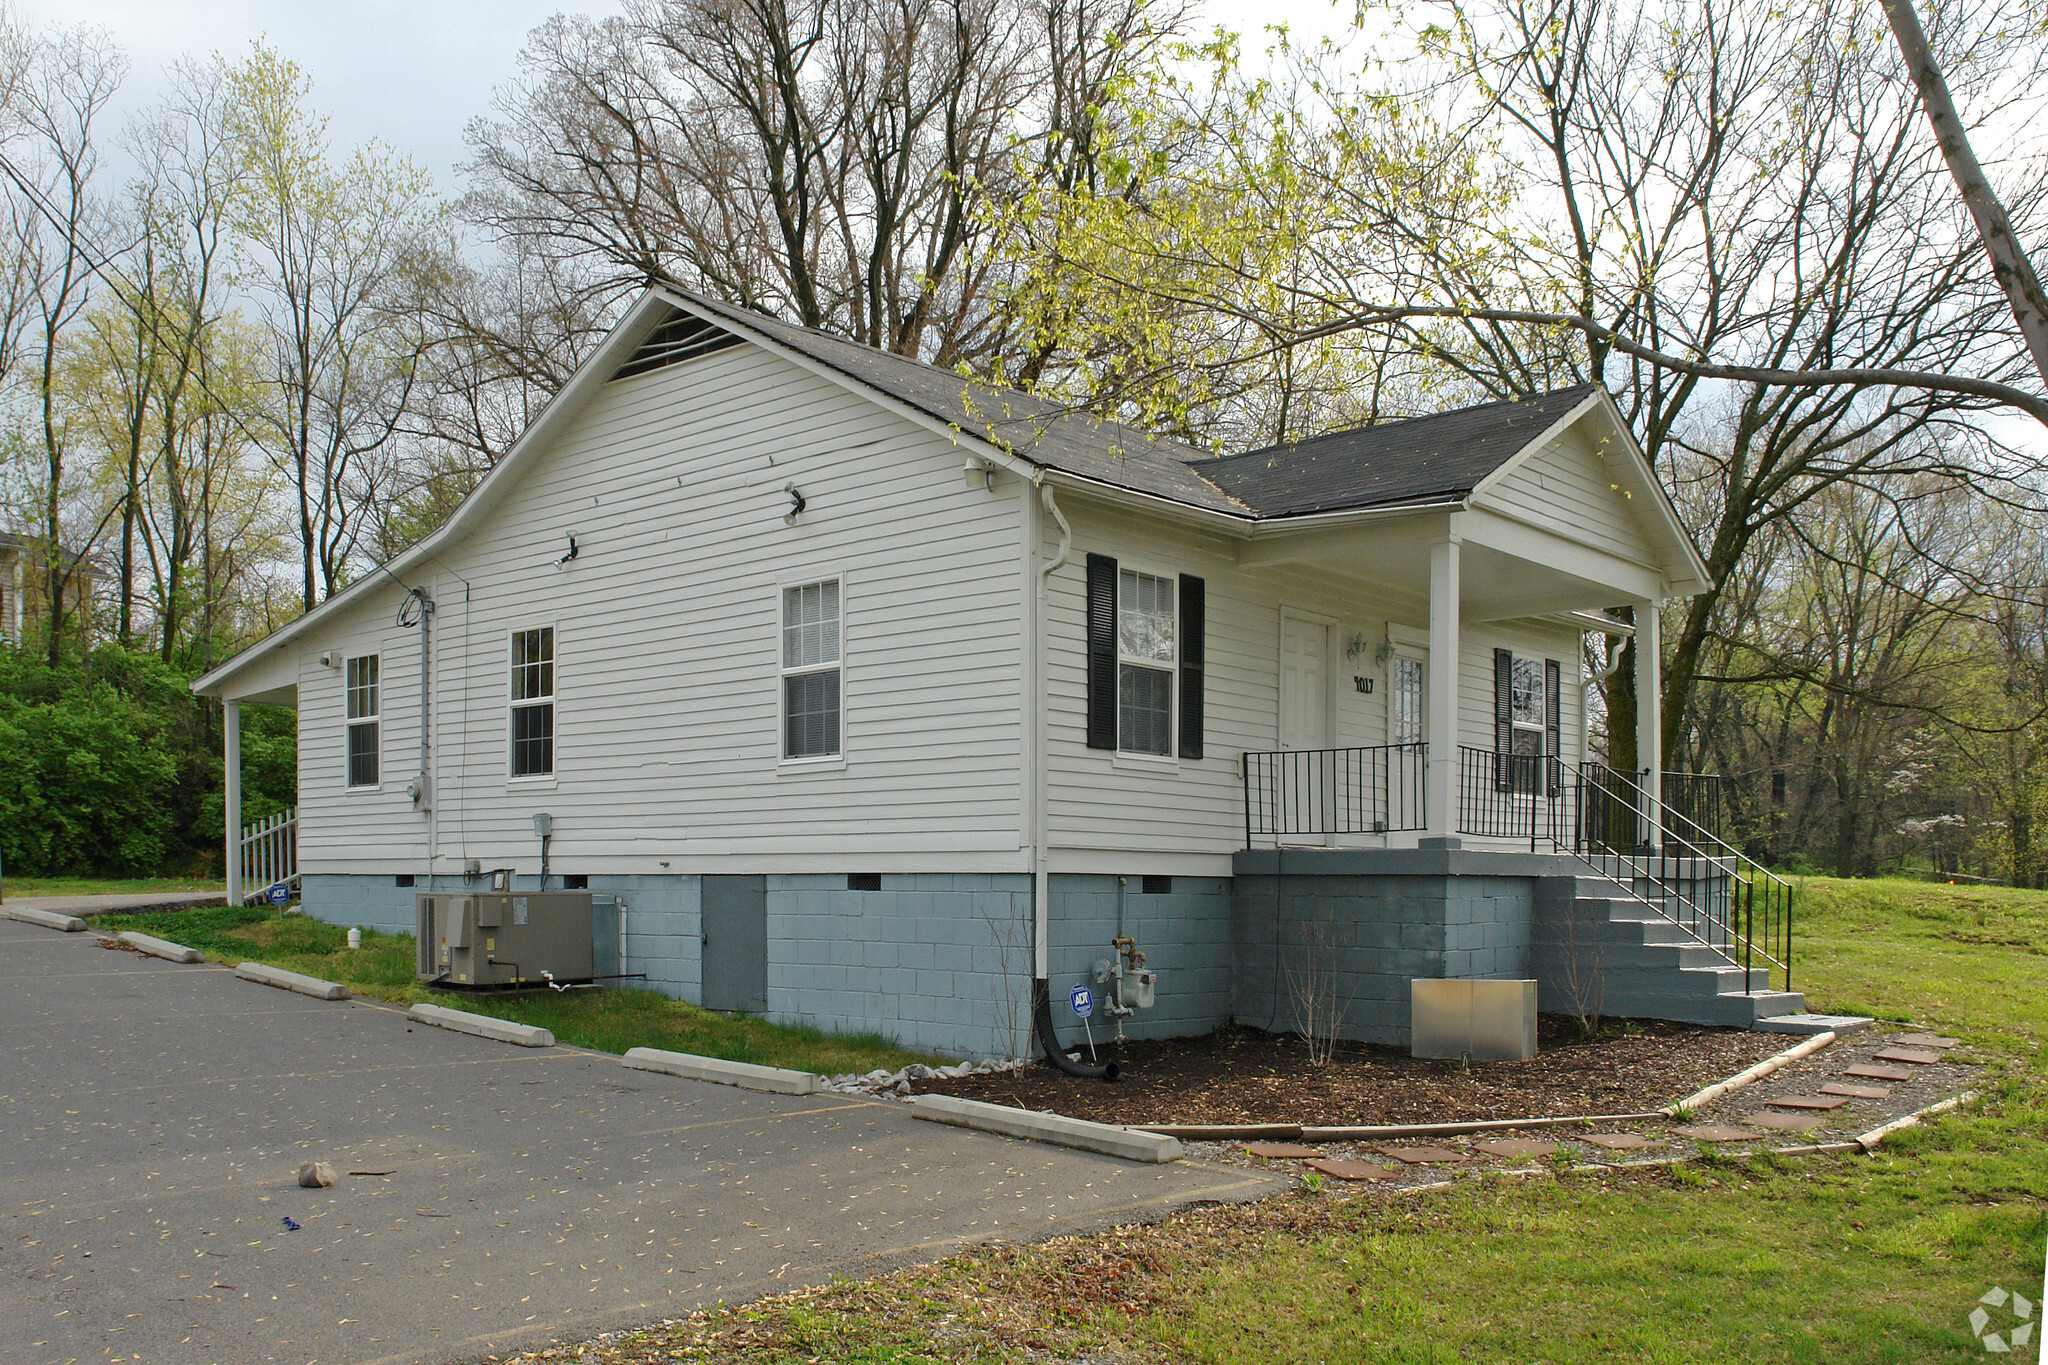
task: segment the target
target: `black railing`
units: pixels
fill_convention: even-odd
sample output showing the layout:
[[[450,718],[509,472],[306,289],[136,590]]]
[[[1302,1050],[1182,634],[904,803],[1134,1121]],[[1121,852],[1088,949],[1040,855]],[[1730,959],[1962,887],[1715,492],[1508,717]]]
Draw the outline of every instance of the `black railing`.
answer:
[[[1290,838],[1421,830],[1426,746],[1418,743],[1357,748],[1248,752],[1243,756],[1247,847],[1256,838]]]
[[[1512,755],[1466,747],[1459,748],[1457,834],[1528,841],[1534,846],[1557,837],[1555,802],[1564,789],[1564,767],[1559,760],[1545,756]]]
[[[1638,836],[1636,842],[1581,840],[1570,849],[1609,879],[1628,887],[1702,942],[1717,948],[1747,972],[1763,971],[1780,989],[1790,991],[1795,888],[1674,805],[1665,802],[1661,810],[1662,847],[1653,847]],[[1587,813],[1627,810],[1637,831],[1647,828],[1639,812],[1650,800],[1634,777],[1594,764],[1583,766],[1575,800],[1582,834],[1599,823]]]
[[[1668,841],[1689,845],[1695,841],[1689,837],[1691,831],[1703,831],[1717,841],[1724,839],[1723,816],[1724,807],[1722,778],[1717,774],[1664,772],[1661,781],[1661,798],[1664,810],[1663,827]]]
[[[1719,776],[1699,774],[1663,774],[1659,820],[1653,828],[1645,813],[1652,804],[1639,775],[1588,762],[1573,769],[1549,756],[1521,756],[1460,747],[1457,769],[1456,833],[1526,843],[1530,850],[1568,852],[1748,972],[1763,971],[1790,991],[1793,887],[1730,845],[1721,834],[1722,789]],[[1410,744],[1348,749],[1248,752],[1244,756],[1246,841],[1423,830],[1426,745]]]

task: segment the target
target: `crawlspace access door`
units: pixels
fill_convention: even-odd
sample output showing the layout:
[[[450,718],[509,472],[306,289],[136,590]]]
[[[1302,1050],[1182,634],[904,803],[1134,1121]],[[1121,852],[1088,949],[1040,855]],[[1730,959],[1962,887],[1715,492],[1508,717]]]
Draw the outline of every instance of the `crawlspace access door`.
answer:
[[[765,875],[705,875],[702,879],[702,1006],[713,1011],[765,1013],[767,968],[766,881]]]

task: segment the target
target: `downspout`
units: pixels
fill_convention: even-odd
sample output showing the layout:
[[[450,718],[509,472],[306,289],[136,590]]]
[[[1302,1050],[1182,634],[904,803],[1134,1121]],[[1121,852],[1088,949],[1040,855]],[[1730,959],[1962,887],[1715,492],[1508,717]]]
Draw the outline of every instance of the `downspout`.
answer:
[[[1024,642],[1029,695],[1026,701],[1032,720],[1026,739],[1025,759],[1030,808],[1028,814],[1033,874],[1033,959],[1032,1014],[1035,1035],[1049,1065],[1077,1077],[1116,1080],[1121,1071],[1117,1064],[1092,1065],[1074,1062],[1058,1039],[1051,1015],[1048,948],[1049,888],[1048,824],[1044,762],[1049,719],[1044,674],[1043,627],[1049,578],[1068,562],[1072,547],[1072,530],[1058,507],[1052,488],[1035,479],[1025,492],[1035,487],[1038,497],[1027,502],[1026,532],[1032,559],[1038,555],[1043,539],[1043,515],[1050,515],[1060,531],[1057,553],[1036,569]]]

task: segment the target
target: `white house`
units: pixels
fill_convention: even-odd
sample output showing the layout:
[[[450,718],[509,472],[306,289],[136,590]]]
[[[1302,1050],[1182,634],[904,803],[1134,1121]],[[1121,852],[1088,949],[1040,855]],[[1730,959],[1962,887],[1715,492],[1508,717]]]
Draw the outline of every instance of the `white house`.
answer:
[[[299,716],[298,856],[306,911],[335,922],[410,930],[414,894],[510,869],[526,887],[543,871],[533,816],[551,815],[550,873],[624,900],[623,969],[678,997],[963,1053],[1016,1052],[1034,990],[1059,999],[1129,935],[1158,972],[1158,1005],[1128,1021],[1133,1032],[1197,1032],[1232,1016],[1286,1027],[1282,957],[1304,947],[1290,904],[1334,913],[1357,997],[1348,1031],[1385,1042],[1405,1039],[1407,977],[1544,975],[1545,906],[1584,904],[1603,874],[1613,901],[1657,905],[1679,929],[1631,935],[1607,1009],[1741,1022],[1797,1005],[1749,975],[1764,939],[1711,910],[1715,894],[1639,862],[1661,833],[1656,772],[1630,787],[1629,867],[1588,860],[1586,830],[1558,826],[1586,758],[1582,632],[1629,630],[1605,610],[1625,604],[1654,633],[1657,603],[1707,585],[1700,558],[1606,393],[1585,386],[1221,458],[672,289],[652,288],[442,530],[194,684],[227,704],[232,830],[238,704],[293,704]],[[1658,753],[1655,662],[1640,677],[1641,752]]]

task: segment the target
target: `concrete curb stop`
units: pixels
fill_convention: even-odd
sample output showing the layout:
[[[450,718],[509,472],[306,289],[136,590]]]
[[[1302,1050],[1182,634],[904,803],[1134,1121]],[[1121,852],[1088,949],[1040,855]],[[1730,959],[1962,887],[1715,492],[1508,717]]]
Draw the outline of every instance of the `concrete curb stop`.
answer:
[[[532,1048],[553,1047],[556,1041],[554,1035],[548,1029],[503,1020],[459,1010],[424,1003],[415,1005],[408,1011],[408,1017],[414,1021],[513,1045]]]
[[[1183,1152],[1178,1138],[942,1095],[918,1095],[910,1100],[913,1117],[1029,1140],[1042,1141],[1140,1162],[1163,1163],[1179,1160]]]
[[[78,917],[26,907],[6,907],[4,912],[7,916],[16,920],[66,932],[82,932],[86,927],[84,920]]]
[[[625,1067],[771,1093],[797,1095],[815,1093],[821,1089],[822,1079],[813,1073],[730,1061],[691,1054],[641,1047],[628,1049],[621,1060]]]
[[[202,954],[193,948],[132,931],[124,931],[117,936],[120,940],[146,954],[182,964],[196,963],[202,961]]]
[[[346,986],[254,962],[245,962],[235,967],[235,973],[239,978],[276,987],[328,1001],[348,1000],[351,994]]]

